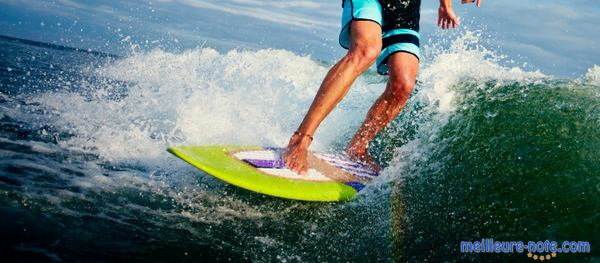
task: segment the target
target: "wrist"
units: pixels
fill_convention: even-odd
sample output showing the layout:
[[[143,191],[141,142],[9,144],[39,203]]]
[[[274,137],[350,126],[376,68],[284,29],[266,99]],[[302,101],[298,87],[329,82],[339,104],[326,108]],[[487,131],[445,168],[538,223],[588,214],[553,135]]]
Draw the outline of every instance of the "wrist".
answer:
[[[452,9],[452,1],[442,0],[440,2],[440,8],[448,9]]]

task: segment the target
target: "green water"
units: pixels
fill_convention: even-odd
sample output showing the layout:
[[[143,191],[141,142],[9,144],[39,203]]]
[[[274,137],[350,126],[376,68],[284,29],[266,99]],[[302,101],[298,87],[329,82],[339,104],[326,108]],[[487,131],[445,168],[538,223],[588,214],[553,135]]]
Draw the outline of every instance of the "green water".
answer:
[[[427,149],[422,157],[414,155],[404,171],[403,180],[397,183],[395,192],[396,212],[406,212],[395,217],[402,219],[395,227],[397,258],[416,262],[456,260],[491,261],[514,261],[529,260],[524,254],[504,255],[467,255],[458,253],[460,241],[474,241],[483,239],[534,241],[554,240],[559,241],[569,240],[590,241],[593,255],[558,255],[561,261],[581,262],[598,260],[599,255],[593,244],[600,244],[600,115],[600,88],[577,82],[557,81],[545,81],[536,84],[502,83],[463,83],[455,88],[458,94],[456,113],[451,116],[446,124],[418,146]]]
[[[591,242],[592,255],[559,255],[552,262],[595,262],[600,258],[595,247],[599,242],[600,87],[593,83],[596,69],[590,69],[588,84],[581,80],[554,80],[540,74],[520,73],[512,83],[511,71],[485,59],[484,52],[463,50],[440,54],[435,63],[423,66],[418,87],[400,116],[372,143],[371,153],[390,166],[353,201],[336,203],[301,202],[264,196],[226,184],[195,169],[164,151],[170,145],[261,142],[281,146],[296,126],[313,97],[326,69],[308,58],[276,50],[219,54],[205,48],[179,54],[159,51],[108,60],[103,55],[9,39],[0,40],[4,52],[0,62],[0,100],[0,254],[9,261],[72,262],[192,262],[205,261],[244,262],[438,262],[532,261],[524,255],[467,255],[459,253],[459,242],[493,238],[497,240],[578,240]],[[320,128],[316,140],[324,149],[340,152],[383,87],[384,78],[368,74],[359,80],[339,107]],[[228,68],[233,74],[222,74],[221,65],[231,65],[230,61],[243,62],[241,67]],[[426,96],[439,87],[449,87],[453,95],[443,93]],[[453,97],[453,110],[443,111],[439,105]],[[460,71],[448,73],[448,65]],[[261,122],[248,116],[262,116]],[[247,127],[241,134],[237,127]]]

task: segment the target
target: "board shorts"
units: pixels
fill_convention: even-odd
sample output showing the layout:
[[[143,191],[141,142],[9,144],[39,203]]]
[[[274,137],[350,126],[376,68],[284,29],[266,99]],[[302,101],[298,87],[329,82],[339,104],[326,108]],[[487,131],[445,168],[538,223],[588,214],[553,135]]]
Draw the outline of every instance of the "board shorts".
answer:
[[[388,75],[388,67],[387,62],[389,57],[393,54],[399,52],[405,52],[413,55],[420,60],[420,55],[419,42],[420,38],[419,31],[420,7],[421,0],[342,0],[343,13],[342,14],[342,27],[339,37],[339,43],[344,49],[349,49],[351,40],[350,35],[351,34],[350,27],[352,21],[372,21],[380,25],[382,29],[382,49],[376,61],[376,67],[379,74]]]

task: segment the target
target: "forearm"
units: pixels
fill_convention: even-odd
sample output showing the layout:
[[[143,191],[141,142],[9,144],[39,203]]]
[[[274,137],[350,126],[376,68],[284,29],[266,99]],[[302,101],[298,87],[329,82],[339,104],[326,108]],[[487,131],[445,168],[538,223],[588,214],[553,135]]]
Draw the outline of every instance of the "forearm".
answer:
[[[446,8],[452,8],[452,0],[440,0],[440,6]]]

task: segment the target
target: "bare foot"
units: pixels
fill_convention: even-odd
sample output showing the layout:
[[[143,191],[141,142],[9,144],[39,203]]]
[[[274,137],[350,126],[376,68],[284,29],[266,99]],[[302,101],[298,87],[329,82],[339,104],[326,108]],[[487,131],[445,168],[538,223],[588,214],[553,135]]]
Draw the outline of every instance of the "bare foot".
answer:
[[[346,151],[346,153],[350,158],[351,159],[360,163],[364,164],[374,171],[378,173],[381,169],[381,167],[374,158],[370,155],[365,146],[364,150],[359,150],[355,147],[349,147]]]
[[[308,148],[311,141],[310,137],[294,134],[291,138],[285,151],[283,155],[283,159],[287,167],[291,170],[302,175],[306,175],[308,168],[308,162],[307,158],[308,152]]]

